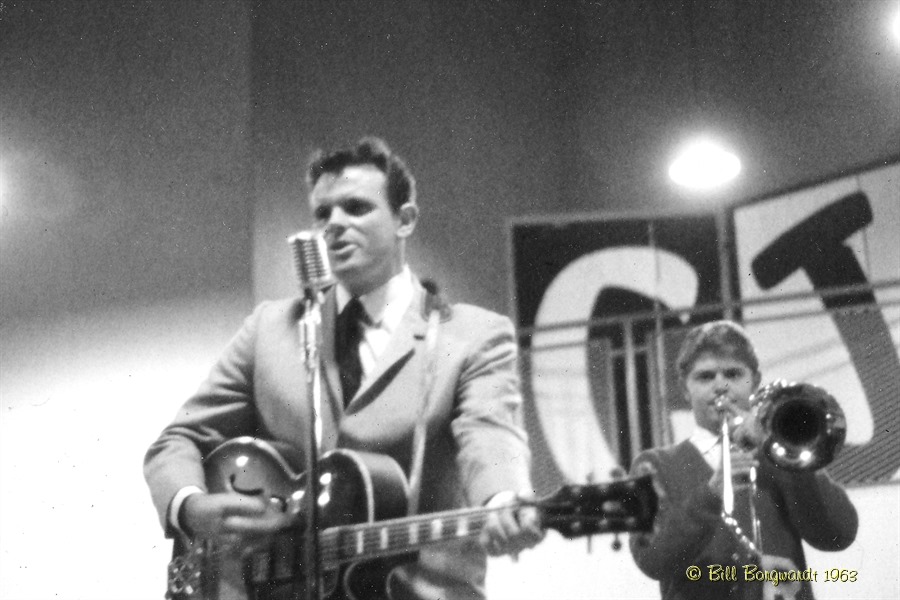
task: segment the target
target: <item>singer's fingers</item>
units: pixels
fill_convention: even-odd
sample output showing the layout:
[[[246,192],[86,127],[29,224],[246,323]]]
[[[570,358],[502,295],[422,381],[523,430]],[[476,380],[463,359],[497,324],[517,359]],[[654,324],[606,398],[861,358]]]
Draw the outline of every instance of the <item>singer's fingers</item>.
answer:
[[[224,516],[228,517],[233,516],[256,516],[261,515],[267,512],[269,505],[259,497],[244,496],[237,494],[224,494],[215,496],[220,503]]]
[[[632,470],[634,476],[639,477],[644,475],[648,475],[655,476],[657,473],[655,466],[648,462],[642,461],[637,463]]]
[[[289,524],[289,520],[282,514],[268,513],[269,514],[247,516],[239,515],[230,516],[224,519],[223,524],[223,530],[228,533],[237,534],[245,536],[263,535],[273,533],[283,528]]]
[[[632,474],[636,477],[640,477],[648,475],[651,476],[651,480],[660,505],[668,500],[667,493],[660,480],[656,467],[652,463],[642,460],[634,465],[632,469]]]
[[[179,516],[180,525],[184,529],[202,537],[213,537],[229,532],[231,526],[225,522],[232,517],[249,518],[255,516],[263,515],[266,511],[266,503],[260,498],[224,493],[207,494],[203,493],[198,493],[188,496],[183,502]]]

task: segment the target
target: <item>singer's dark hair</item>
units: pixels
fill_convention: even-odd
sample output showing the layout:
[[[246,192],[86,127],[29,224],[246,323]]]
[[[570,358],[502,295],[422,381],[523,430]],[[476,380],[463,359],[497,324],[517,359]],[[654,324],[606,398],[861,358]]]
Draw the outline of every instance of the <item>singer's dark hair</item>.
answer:
[[[416,199],[415,180],[402,158],[393,152],[384,140],[376,137],[364,137],[353,147],[340,149],[327,153],[321,150],[312,156],[306,179],[311,190],[323,174],[339,174],[345,167],[372,164],[387,175],[387,195],[391,207],[395,213],[407,202],[415,203]]]
[[[703,353],[711,353],[716,355],[729,357],[744,363],[753,371],[757,372],[759,368],[758,358],[749,337],[743,328],[735,322],[727,320],[719,320],[700,325],[690,330],[681,346],[677,360],[678,371],[682,381],[686,378],[697,360]]]

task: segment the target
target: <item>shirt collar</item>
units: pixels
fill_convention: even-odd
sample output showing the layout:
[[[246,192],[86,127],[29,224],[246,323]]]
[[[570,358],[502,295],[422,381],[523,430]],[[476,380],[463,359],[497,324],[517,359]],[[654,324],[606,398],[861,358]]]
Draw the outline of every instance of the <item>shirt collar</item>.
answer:
[[[414,290],[412,275],[408,265],[404,265],[403,269],[384,284],[372,291],[359,297],[360,301],[366,310],[372,325],[385,328],[390,331],[396,329],[413,300]],[[336,288],[338,312],[340,313],[352,297],[349,291],[339,283]]]
[[[689,440],[705,458],[709,462],[709,456],[712,451],[716,449],[720,442],[720,437],[716,434],[698,425]]]

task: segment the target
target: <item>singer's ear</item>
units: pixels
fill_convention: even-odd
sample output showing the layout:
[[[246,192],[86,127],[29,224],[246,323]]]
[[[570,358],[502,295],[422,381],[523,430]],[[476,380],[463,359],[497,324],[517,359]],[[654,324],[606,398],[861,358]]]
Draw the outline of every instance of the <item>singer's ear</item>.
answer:
[[[407,202],[399,208],[397,214],[400,224],[397,230],[398,237],[405,238],[411,235],[414,230],[417,220],[419,211],[417,205],[411,202]]]

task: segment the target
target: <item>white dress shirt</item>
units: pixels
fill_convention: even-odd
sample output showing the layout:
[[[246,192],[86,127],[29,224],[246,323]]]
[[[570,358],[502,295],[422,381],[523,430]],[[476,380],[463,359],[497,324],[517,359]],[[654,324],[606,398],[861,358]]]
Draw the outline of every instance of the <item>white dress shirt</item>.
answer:
[[[408,266],[404,265],[404,269],[383,285],[369,293],[358,297],[367,314],[370,322],[364,323],[363,338],[360,343],[360,358],[363,374],[361,385],[365,384],[365,380],[374,370],[378,357],[383,353],[413,300],[414,290],[412,275]],[[338,314],[342,311],[353,296],[339,283],[336,289]]]

